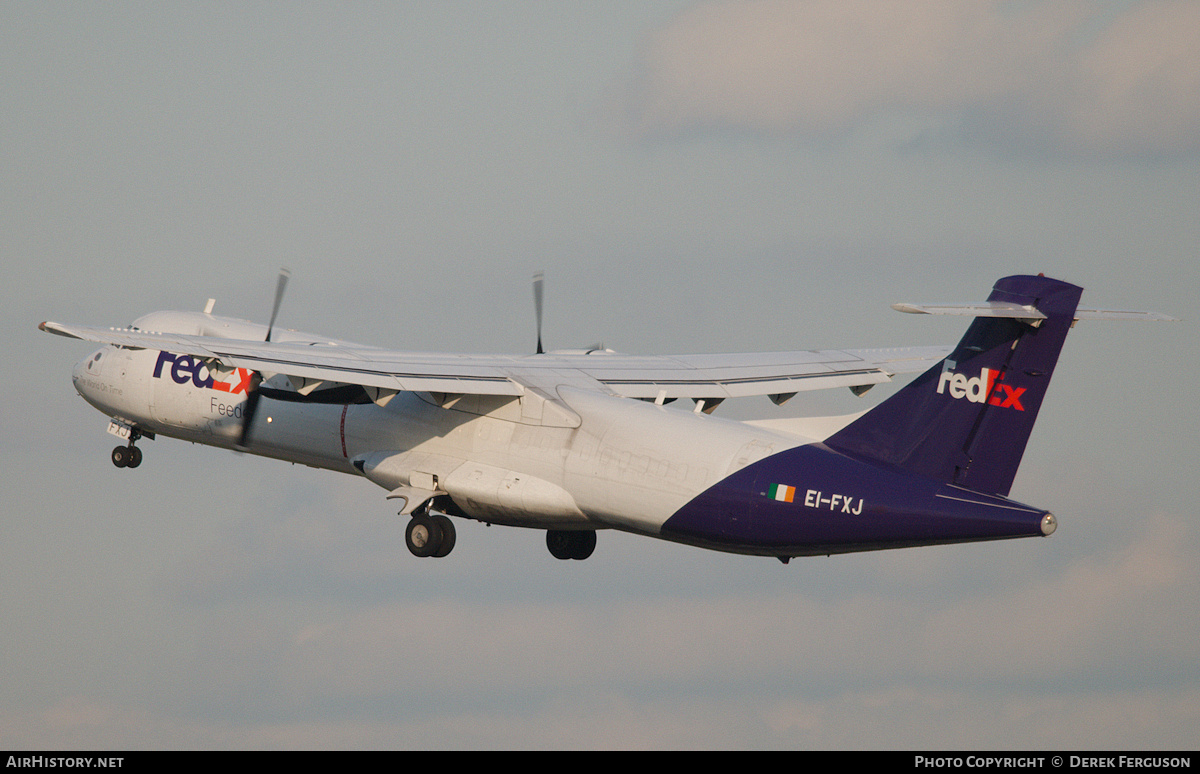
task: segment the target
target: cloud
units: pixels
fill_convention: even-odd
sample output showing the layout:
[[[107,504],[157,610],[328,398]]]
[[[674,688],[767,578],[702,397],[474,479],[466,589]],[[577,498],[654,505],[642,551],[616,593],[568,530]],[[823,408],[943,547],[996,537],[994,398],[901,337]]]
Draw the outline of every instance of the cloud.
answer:
[[[234,636],[224,636],[205,657],[229,675],[249,675],[269,664],[259,678],[281,697],[303,697],[309,708],[366,703],[424,707],[432,714],[487,711],[500,698],[522,693],[538,707],[550,696],[621,696],[636,703],[658,695],[692,702],[734,687],[757,713],[778,703],[824,703],[831,696],[930,688],[997,699],[1006,690],[1019,688],[1023,702],[1090,692],[1107,695],[1130,687],[1114,676],[1135,677],[1145,691],[1178,687],[1179,669],[1186,670],[1197,629],[1188,611],[1198,585],[1192,531],[1181,519],[1148,518],[1143,533],[1126,546],[1068,563],[1051,575],[1016,573],[994,587],[959,587],[954,598],[866,589],[822,600],[805,591],[687,595],[591,601],[396,599],[351,610],[336,608],[311,615],[306,621],[250,619],[231,609],[221,615]],[[949,550],[909,554],[907,563],[952,561]],[[854,574],[848,565],[808,568],[815,573]],[[983,546],[979,557],[1029,549],[1009,544],[992,552]],[[267,637],[251,636],[242,626],[272,631]]]
[[[1049,573],[1010,572],[1010,580],[988,588],[959,588],[953,597],[869,589],[822,601],[805,590],[612,600],[460,600],[454,595],[366,604],[352,609],[342,604],[271,611],[239,605],[215,610],[192,659],[139,704],[93,692],[68,694],[43,705],[0,711],[0,741],[28,745],[277,747],[403,746],[434,737],[453,747],[716,747],[1011,746],[1013,728],[1021,727],[1022,746],[1171,745],[1191,733],[1200,714],[1200,697],[1191,663],[1197,629],[1192,609],[1198,583],[1194,531],[1183,518],[1151,517],[1131,543],[1072,561]],[[960,547],[897,553],[908,561],[952,562]],[[837,574],[839,586],[867,564],[840,568],[832,562],[812,571]],[[1028,550],[1027,544],[1008,543],[992,555]]]
[[[877,0],[715,0],[689,7],[649,37],[624,107],[631,128],[644,137],[720,129],[825,137],[841,135],[876,119],[917,118],[949,127],[969,141],[1086,155],[1171,154],[1200,150],[1200,49],[1193,44],[1200,31],[1200,5],[1184,0],[1152,0],[1105,18],[1103,6],[1066,0],[1016,4],[993,0],[971,3],[943,0],[884,2]]]

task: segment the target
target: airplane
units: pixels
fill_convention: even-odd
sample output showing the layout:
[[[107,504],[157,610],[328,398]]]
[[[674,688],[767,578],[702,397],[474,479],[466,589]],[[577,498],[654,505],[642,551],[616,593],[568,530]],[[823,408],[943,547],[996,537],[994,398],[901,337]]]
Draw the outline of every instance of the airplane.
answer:
[[[958,346],[667,356],[621,354],[605,348],[545,351],[542,344],[542,275],[534,275],[537,351],[513,356],[394,351],[274,327],[290,273],[280,275],[268,324],[214,315],[211,298],[203,312],[151,312],[121,330],[43,322],[40,330],[104,345],[73,367],[73,386],[86,401],[110,418],[109,431],[126,441],[110,453],[116,468],[137,468],[143,459],[138,441],[160,435],[360,476],[385,489],[407,518],[406,546],[417,557],[445,557],[457,542],[452,517],[545,531],[548,550],[559,560],[583,560],[595,551],[597,532],[608,528],[719,551],[789,560],[793,557],[1050,535],[1058,525],[1052,512],[1008,499],[1012,484],[1068,330],[1080,319],[1173,320],[1157,313],[1078,309],[1082,288],[1039,274],[1000,278],[985,303],[894,305],[898,311],[973,317]],[[779,405],[801,391],[847,386],[857,394],[912,372],[919,374],[874,408],[850,416],[736,421],[713,413],[725,399],[765,395]],[[691,410],[668,404],[690,398]]]

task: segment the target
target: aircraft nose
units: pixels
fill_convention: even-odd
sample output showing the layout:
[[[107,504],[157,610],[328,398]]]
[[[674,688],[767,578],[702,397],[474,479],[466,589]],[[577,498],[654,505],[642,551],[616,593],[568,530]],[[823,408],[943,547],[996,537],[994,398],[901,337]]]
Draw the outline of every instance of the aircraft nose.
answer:
[[[94,352],[87,357],[77,362],[72,370],[72,381],[78,393],[86,398],[88,394],[88,374],[99,375],[100,361],[104,353],[103,349]]]
[[[72,380],[76,390],[82,394],[82,381],[86,366],[87,360],[79,360],[74,366],[72,374]]]

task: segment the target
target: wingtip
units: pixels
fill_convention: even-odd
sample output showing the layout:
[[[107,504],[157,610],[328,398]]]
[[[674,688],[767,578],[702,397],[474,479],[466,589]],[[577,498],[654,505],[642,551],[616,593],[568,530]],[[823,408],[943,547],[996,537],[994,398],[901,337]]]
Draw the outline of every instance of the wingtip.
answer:
[[[38,329],[44,332],[68,338],[77,339],[83,338],[63,325],[50,321],[44,321],[38,325]]]

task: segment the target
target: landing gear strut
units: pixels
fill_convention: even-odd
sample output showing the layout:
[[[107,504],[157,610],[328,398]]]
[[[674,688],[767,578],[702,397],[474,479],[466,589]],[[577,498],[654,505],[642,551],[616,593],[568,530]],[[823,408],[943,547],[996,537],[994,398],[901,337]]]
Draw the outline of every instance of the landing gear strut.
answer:
[[[596,532],[592,530],[548,530],[546,538],[547,547],[555,558],[566,560],[570,559],[583,560],[589,557],[595,549],[596,543]]]
[[[448,517],[442,513],[425,511],[414,514],[406,529],[406,543],[411,553],[419,557],[444,557],[450,553],[456,543],[456,533],[454,525]]]

